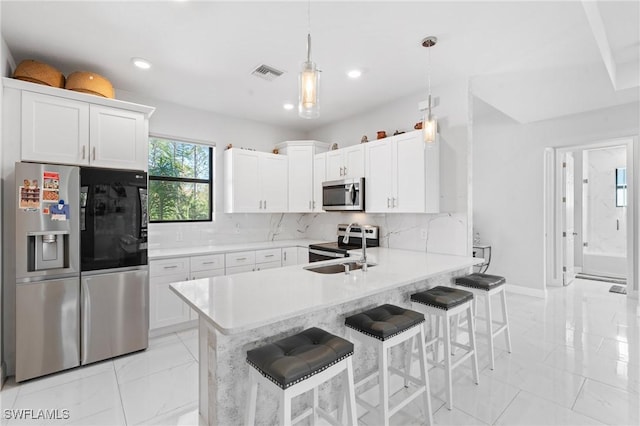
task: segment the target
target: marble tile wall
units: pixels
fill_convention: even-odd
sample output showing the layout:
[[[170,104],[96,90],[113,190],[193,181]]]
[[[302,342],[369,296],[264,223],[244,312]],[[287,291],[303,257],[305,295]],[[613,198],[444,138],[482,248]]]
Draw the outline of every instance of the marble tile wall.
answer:
[[[466,215],[461,213],[423,214],[390,214],[332,213],[310,214],[217,214],[214,221],[182,224],[151,224],[149,230],[149,243],[152,248],[161,247],[165,248],[186,246],[269,241],[305,238],[332,241],[336,240],[336,226],[341,223],[353,223],[377,225],[381,230],[381,245],[385,247],[463,255],[467,255],[467,228]]]

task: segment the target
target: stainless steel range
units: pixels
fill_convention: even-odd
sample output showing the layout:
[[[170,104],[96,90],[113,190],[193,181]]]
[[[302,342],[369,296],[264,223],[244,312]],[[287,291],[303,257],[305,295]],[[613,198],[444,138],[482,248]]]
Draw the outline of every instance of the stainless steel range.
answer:
[[[313,244],[309,246],[309,262],[315,262],[339,258],[349,257],[348,250],[362,249],[362,242],[363,234],[366,241],[366,247],[379,247],[379,227],[372,225],[352,225],[348,232],[349,224],[339,224],[337,228],[337,241],[333,242],[317,244]],[[348,234],[347,243],[343,241]]]

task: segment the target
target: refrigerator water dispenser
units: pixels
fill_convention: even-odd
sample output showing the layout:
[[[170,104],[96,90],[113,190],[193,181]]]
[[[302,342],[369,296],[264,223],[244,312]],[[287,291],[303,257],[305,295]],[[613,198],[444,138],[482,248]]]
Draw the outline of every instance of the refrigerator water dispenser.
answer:
[[[50,269],[56,269],[68,267],[67,254],[68,236],[68,232],[63,231],[61,232],[41,232],[28,234],[28,271],[38,271]]]

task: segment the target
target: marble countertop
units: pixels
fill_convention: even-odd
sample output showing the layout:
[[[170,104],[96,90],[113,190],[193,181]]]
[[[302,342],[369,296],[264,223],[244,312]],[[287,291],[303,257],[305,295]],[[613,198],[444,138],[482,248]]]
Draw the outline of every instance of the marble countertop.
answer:
[[[377,266],[369,267],[367,272],[356,270],[346,274],[321,274],[307,270],[301,265],[174,283],[170,285],[171,289],[191,307],[223,334],[242,333],[272,323],[362,298],[445,273],[466,268],[483,261],[478,258],[383,248],[369,248],[367,252],[369,262],[375,262]],[[332,260],[312,264],[317,267],[322,264],[339,263],[344,260]]]
[[[261,242],[252,242],[228,244],[200,246],[192,246],[172,248],[148,248],[148,256],[150,260],[154,260],[186,256],[213,254],[243,251],[248,250],[257,250],[298,246],[303,247],[307,247],[311,244],[323,243],[328,241],[302,239],[295,239],[291,240],[284,240]]]

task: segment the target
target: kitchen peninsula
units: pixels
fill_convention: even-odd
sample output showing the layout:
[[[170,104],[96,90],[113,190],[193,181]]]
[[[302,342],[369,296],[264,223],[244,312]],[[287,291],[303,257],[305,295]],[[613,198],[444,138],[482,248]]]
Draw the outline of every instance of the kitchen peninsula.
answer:
[[[233,425],[242,423],[246,396],[248,365],[245,360],[247,351],[272,341],[314,326],[345,337],[344,317],[378,304],[389,303],[408,306],[410,293],[439,285],[449,285],[452,277],[467,274],[473,265],[483,261],[477,258],[392,249],[376,248],[369,250],[369,261],[377,264],[366,271],[356,270],[349,273],[323,274],[310,271],[299,265],[269,270],[174,283],[170,288],[199,314],[199,412],[207,424]],[[275,420],[277,401],[269,392],[259,394],[257,420],[272,424]],[[373,363],[372,354],[359,353],[356,345],[354,366],[357,381]]]

